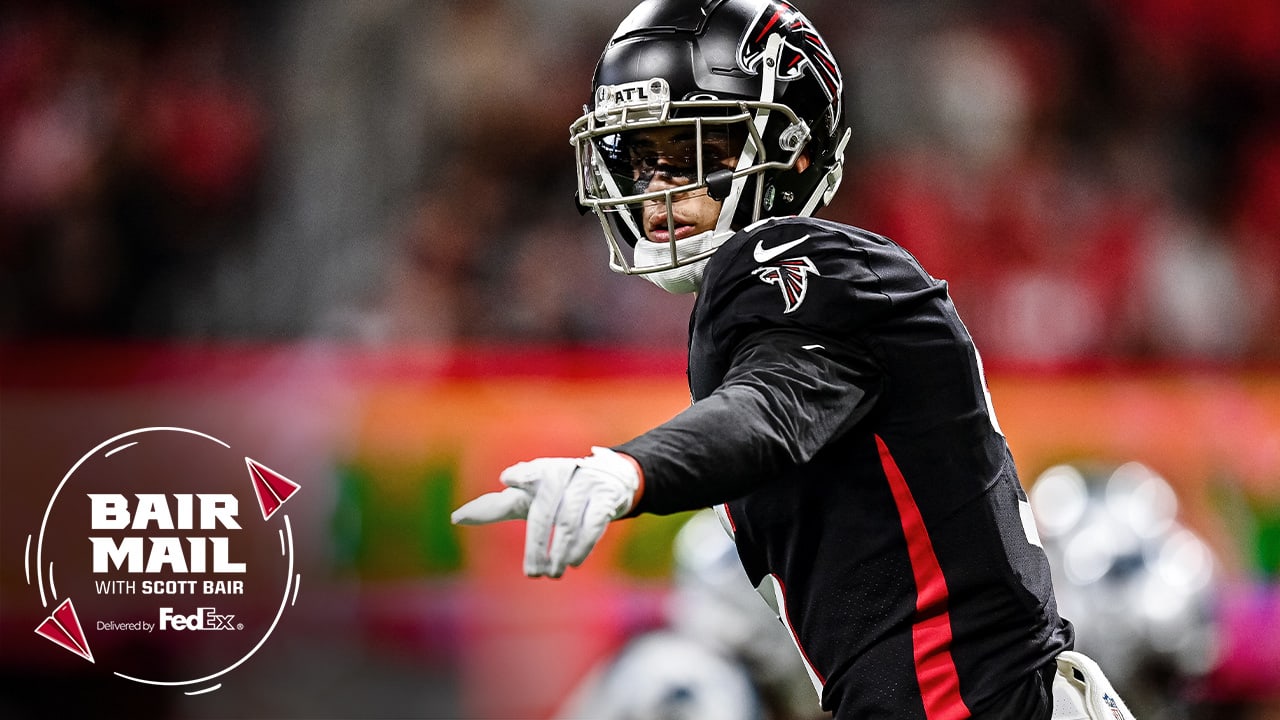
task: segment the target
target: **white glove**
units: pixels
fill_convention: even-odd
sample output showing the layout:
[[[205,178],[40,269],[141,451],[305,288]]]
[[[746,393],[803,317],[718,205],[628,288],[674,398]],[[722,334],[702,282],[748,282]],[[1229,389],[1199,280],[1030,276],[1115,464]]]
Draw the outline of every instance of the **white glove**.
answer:
[[[1057,671],[1052,689],[1054,701],[1053,720],[1135,720],[1133,715],[1098,665],[1092,658],[1076,651],[1063,651],[1056,657]]]
[[[455,525],[476,525],[523,518],[527,518],[524,571],[528,577],[560,577],[567,566],[579,566],[602,537],[608,524],[630,511],[641,482],[636,466],[627,458],[607,448],[593,447],[591,456],[580,458],[542,458],[516,464],[503,471],[499,478],[506,489],[480,496],[455,510],[451,519]]]

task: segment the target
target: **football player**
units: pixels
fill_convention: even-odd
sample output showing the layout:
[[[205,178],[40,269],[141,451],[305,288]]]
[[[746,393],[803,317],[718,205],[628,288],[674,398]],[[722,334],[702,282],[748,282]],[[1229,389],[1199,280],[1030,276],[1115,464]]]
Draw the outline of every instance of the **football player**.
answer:
[[[1048,565],[1017,472],[989,400],[978,354],[948,295],[946,283],[930,276],[905,249],[873,232],[812,217],[840,186],[848,137],[841,71],[830,48],[804,14],[782,0],[645,0],[620,24],[595,68],[592,102],[570,129],[579,171],[579,202],[599,219],[615,271],[641,276],[672,293],[698,293],[690,324],[688,375],[694,403],[675,418],[631,440],[580,458],[541,458],[513,465],[499,477],[506,489],[481,496],[455,511],[453,521],[465,525],[526,518],[525,574],[556,577],[584,560],[612,520],[640,513],[661,514],[715,506],[733,537],[748,578],[787,627],[824,707],[839,718],[1039,720],[1052,717],[1055,675],[1084,689],[1059,711],[1102,713],[1127,713],[1093,663],[1072,653],[1074,627],[1057,613]]]

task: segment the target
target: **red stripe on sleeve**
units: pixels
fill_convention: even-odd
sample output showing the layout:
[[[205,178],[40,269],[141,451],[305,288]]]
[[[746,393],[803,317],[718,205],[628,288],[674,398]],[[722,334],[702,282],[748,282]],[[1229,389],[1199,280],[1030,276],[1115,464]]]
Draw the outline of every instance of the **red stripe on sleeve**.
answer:
[[[927,720],[961,720],[972,716],[960,694],[959,679],[950,650],[952,634],[948,609],[948,588],[918,507],[902,474],[882,438],[875,436],[881,460],[900,518],[905,537],[917,591],[916,618],[912,629],[914,662]]]

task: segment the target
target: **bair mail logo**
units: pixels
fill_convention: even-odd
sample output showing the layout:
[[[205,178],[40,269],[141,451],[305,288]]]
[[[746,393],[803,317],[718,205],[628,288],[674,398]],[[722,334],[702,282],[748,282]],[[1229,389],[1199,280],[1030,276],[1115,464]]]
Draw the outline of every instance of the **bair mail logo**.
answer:
[[[146,427],[116,435],[89,451],[70,468],[50,498],[38,531],[26,537],[26,581],[35,587],[48,614],[34,631],[60,648],[127,681],[177,689],[193,696],[219,689],[223,677],[250,659],[265,643],[297,598],[301,576],[295,569],[292,526],[284,506],[300,489],[298,484],[260,462],[235,452],[227,442],[194,430],[177,427]]]

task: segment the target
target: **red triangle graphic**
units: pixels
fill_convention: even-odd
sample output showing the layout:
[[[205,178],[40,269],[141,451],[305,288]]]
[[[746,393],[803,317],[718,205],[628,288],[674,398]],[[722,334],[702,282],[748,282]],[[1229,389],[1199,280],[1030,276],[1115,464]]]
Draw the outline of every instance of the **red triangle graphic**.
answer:
[[[268,520],[278,509],[282,503],[275,498],[269,487],[256,471],[251,470],[251,476],[253,481],[254,487],[264,520]]]
[[[85,653],[75,642],[57,623],[52,617],[47,617],[36,629],[36,633],[77,654],[85,658]]]
[[[47,618],[37,628],[34,632],[93,663],[94,659],[86,641],[80,624],[70,599],[68,598]]]
[[[67,598],[54,612],[52,616],[67,632],[81,649],[91,657],[80,623],[71,600]]]
[[[285,501],[299,489],[299,485],[261,464],[255,461],[250,460],[264,482],[269,485],[273,493],[281,502]]]
[[[299,490],[300,486],[282,475],[246,456],[246,462],[254,488],[264,519],[268,520],[280,507],[288,499]]]

